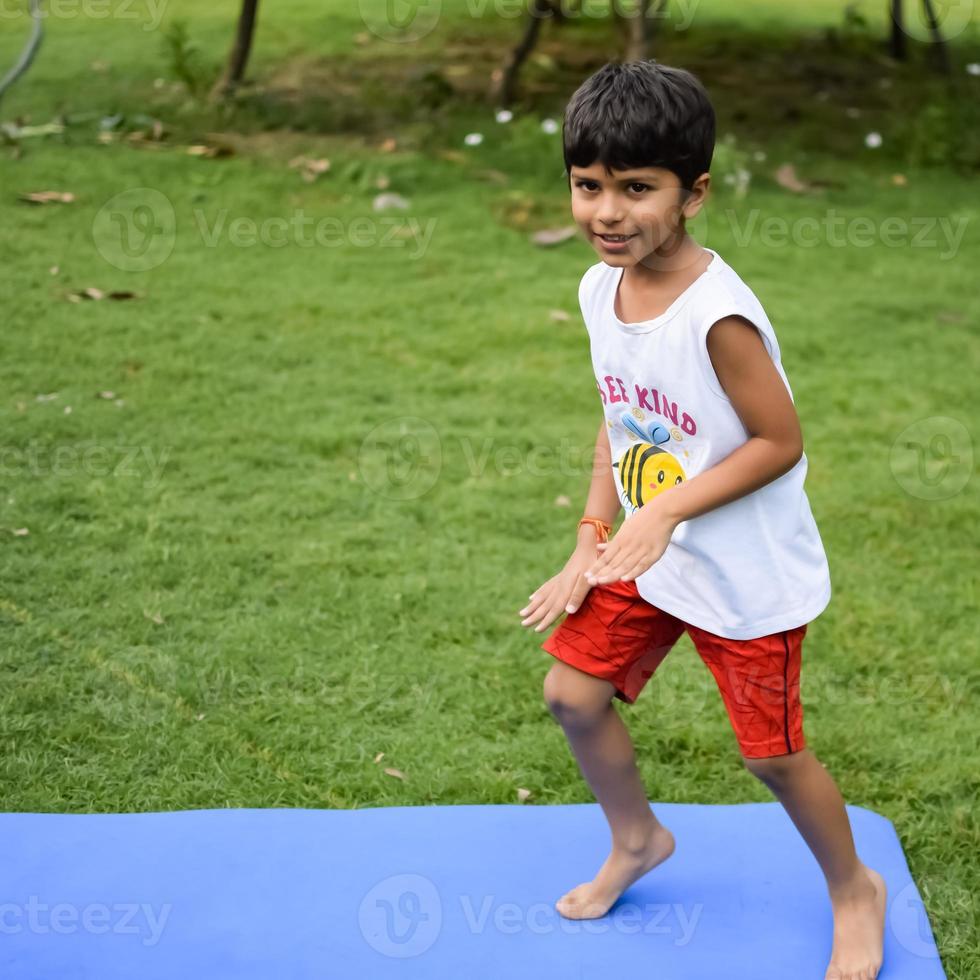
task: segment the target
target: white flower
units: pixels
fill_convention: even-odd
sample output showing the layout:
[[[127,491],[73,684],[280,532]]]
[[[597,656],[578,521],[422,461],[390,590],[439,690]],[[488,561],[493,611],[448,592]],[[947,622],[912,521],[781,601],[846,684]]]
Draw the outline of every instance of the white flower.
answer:
[[[541,127],[542,131],[548,134],[553,134],[557,132],[559,128],[557,121],[551,118],[547,118],[541,121]]]
[[[513,119],[513,112],[507,109],[501,109],[496,112],[495,118],[498,123],[507,123]]]
[[[464,143],[469,146],[476,146],[483,142],[483,134],[474,132],[466,135],[464,139]]]
[[[968,74],[975,76],[980,76],[980,63],[970,63],[966,65],[966,70]]]
[[[881,134],[875,131],[872,131],[867,134],[865,138],[865,145],[870,148],[879,148],[882,144],[882,138]]]

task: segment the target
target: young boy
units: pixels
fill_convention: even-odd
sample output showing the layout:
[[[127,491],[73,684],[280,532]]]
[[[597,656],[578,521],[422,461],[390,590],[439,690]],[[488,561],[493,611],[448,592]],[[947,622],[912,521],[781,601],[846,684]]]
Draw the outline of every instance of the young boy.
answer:
[[[706,200],[715,134],[715,114],[701,82],[684,70],[645,61],[604,66],[577,89],[566,110],[562,140],[574,219],[602,260],[586,270],[578,290],[602,407],[591,485],[575,548],[564,568],[532,594],[521,623],[542,631],[564,611],[569,615],[541,646],[557,659],[544,680],[545,696],[610,824],[613,850],[594,879],[567,892],[555,905],[563,916],[574,919],[603,917],[626,888],[672,854],[675,838],[654,816],[635,764],[634,748],[611,698],[631,704],[685,629],[717,682],[745,763],[780,800],[825,874],[835,929],[826,980],[872,980],[881,968],[886,891],[882,876],[859,861],[842,797],[830,775],[805,745],[799,689],[801,646],[808,623],[827,607],[831,592],[826,556],[803,486],[807,467],[800,427],[773,328],[755,295],[718,253],[700,246],[685,229]],[[627,516],[613,539],[607,537],[621,507]]]

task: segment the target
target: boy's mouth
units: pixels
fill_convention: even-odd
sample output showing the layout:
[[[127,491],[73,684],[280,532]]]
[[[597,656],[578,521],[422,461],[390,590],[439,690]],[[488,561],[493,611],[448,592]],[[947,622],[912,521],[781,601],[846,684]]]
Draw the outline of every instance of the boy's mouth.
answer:
[[[597,236],[604,241],[612,243],[622,243],[636,236],[635,234],[631,235],[613,235],[597,234]]]

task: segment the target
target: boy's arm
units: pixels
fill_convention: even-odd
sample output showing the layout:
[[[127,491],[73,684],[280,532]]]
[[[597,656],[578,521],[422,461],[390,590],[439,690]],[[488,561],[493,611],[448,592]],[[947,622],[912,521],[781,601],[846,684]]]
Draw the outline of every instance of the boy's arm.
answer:
[[[598,430],[593,459],[592,478],[583,516],[597,517],[609,524],[613,525],[622,508],[612,471],[610,446],[604,414]],[[584,525],[578,529],[578,540],[594,543],[597,539],[596,528],[592,525]]]
[[[716,465],[657,496],[654,500],[676,524],[752,493],[787,472],[799,461],[803,452],[802,434],[793,401],[767,352],[759,332],[749,321],[733,315],[719,320],[707,333],[707,346],[711,361],[722,387],[750,435],[749,439]]]

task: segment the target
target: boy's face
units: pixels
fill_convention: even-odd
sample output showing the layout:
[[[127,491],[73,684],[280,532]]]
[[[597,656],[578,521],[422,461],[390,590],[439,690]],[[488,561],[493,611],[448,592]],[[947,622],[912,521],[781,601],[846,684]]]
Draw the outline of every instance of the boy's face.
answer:
[[[684,189],[677,174],[665,168],[653,167],[609,172],[598,162],[586,168],[571,167],[571,203],[573,217],[603,261],[611,265],[643,263],[663,266],[663,261],[683,240],[683,222],[695,216],[703,204],[710,181],[709,174],[703,174],[696,180],[692,189]],[[624,242],[608,241],[601,236],[628,236]]]

